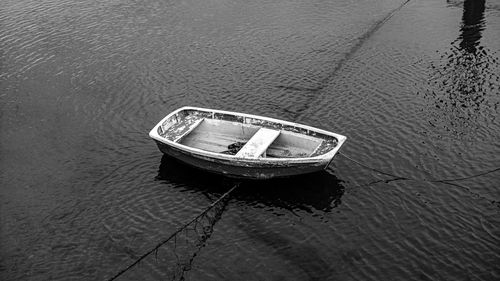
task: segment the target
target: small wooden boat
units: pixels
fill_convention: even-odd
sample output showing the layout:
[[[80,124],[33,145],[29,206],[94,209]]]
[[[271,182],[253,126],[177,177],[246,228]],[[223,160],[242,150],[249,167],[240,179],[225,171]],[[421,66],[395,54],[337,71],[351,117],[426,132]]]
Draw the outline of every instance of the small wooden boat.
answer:
[[[267,179],[277,177],[284,177],[320,171],[328,166],[339,149],[346,139],[345,136],[308,126],[266,117],[233,112],[192,107],[182,107],[168,115],[153,128],[149,134],[156,142],[160,150],[164,153],[190,165],[213,172],[235,177],[258,179]]]

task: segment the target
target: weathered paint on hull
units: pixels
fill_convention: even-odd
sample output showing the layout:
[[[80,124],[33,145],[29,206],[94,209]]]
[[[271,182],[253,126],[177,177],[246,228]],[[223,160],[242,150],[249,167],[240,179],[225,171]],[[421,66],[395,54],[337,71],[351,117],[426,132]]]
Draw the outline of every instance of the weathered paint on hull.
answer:
[[[298,163],[290,162],[276,164],[252,162],[237,160],[228,160],[216,159],[181,150],[157,141],[156,142],[159,148],[162,152],[187,164],[201,169],[231,177],[255,179],[267,179],[279,177],[286,177],[310,173],[320,171],[326,168],[329,162]]]

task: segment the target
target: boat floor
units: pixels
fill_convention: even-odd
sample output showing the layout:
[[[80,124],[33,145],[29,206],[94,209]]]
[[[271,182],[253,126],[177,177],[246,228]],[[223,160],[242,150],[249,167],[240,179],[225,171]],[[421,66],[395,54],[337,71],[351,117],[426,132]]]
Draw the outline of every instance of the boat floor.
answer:
[[[177,141],[181,144],[207,151],[219,153],[227,153],[231,145],[238,143],[246,143],[259,131],[260,127],[258,126],[223,120],[209,119],[204,119],[200,122],[192,123],[192,128],[188,131]],[[275,140],[271,143],[262,156],[274,158],[296,158],[307,157],[313,154],[316,149],[324,142],[320,139],[292,132],[282,130]]]

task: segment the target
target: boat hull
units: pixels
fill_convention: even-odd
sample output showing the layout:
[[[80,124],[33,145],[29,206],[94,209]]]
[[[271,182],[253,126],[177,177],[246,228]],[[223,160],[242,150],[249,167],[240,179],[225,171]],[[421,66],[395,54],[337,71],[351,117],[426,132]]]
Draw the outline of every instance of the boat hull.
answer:
[[[149,133],[163,153],[194,167],[231,177],[255,179],[266,179],[299,175],[321,171],[328,166],[347,137],[341,135],[305,125],[261,116],[234,112],[193,107],[182,107],[171,113],[161,120]]]
[[[267,179],[292,176],[317,172],[324,169],[328,166],[329,161],[296,162],[292,160],[288,161],[282,161],[278,163],[261,162],[252,162],[241,160],[230,160],[214,158],[184,150],[156,141],[157,146],[163,153],[189,165],[207,171],[224,175],[229,177],[255,179]]]

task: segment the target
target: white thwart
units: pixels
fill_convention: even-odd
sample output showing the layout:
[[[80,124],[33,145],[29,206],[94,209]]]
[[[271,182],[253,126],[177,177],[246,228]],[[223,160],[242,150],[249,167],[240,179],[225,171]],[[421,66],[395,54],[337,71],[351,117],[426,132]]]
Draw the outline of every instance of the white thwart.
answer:
[[[249,158],[257,158],[261,156],[280,134],[280,131],[266,128],[260,128],[244,146],[240,150],[236,155],[236,157]]]

